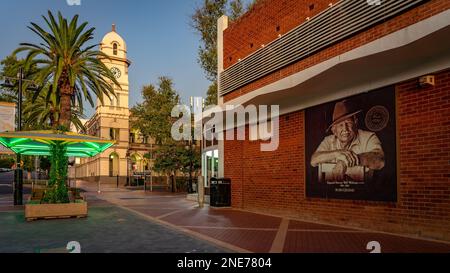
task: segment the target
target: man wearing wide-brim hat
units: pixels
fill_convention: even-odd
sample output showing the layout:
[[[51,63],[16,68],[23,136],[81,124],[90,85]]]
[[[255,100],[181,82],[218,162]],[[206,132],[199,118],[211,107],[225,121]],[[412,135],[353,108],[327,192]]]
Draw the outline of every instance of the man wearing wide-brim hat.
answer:
[[[348,180],[349,168],[353,169],[353,173],[364,172],[383,169],[385,165],[384,154],[380,140],[375,133],[358,129],[358,122],[357,115],[363,111],[355,109],[353,104],[346,100],[336,103],[333,114],[333,121],[326,132],[332,132],[332,135],[326,137],[322,142],[312,157],[311,164],[314,167],[327,163],[336,164],[333,170],[334,178],[338,181]],[[356,178],[356,180],[361,180],[361,178]]]

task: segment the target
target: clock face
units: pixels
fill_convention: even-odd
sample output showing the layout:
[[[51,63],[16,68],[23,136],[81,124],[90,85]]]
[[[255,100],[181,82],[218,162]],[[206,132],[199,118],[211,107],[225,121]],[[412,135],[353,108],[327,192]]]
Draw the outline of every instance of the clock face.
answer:
[[[111,68],[111,71],[115,78],[117,79],[121,77],[121,73],[120,69],[116,68],[118,67],[115,67]]]

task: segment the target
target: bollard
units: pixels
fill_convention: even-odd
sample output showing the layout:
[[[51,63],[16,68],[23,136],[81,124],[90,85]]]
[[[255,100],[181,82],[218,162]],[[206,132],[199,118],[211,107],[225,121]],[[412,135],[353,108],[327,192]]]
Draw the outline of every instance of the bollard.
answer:
[[[146,173],[144,173],[144,192],[146,192],[146,183],[147,177]]]
[[[153,176],[151,172],[150,177],[150,191],[153,192],[153,182],[152,178]]]
[[[203,176],[199,176],[198,179],[198,198],[199,208],[203,208],[204,206],[204,178]]]
[[[119,175],[117,175],[117,188],[119,188]]]

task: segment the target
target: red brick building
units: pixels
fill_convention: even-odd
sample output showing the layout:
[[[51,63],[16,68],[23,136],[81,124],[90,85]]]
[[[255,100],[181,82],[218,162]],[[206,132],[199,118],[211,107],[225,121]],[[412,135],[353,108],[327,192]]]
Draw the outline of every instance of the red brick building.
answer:
[[[363,1],[359,0],[263,0],[236,22],[230,22],[223,16],[218,23],[219,105],[280,105],[279,133],[280,141],[278,149],[272,152],[260,152],[261,141],[239,140],[221,141],[213,148],[219,152],[218,175],[232,178],[232,207],[306,220],[450,241],[450,15],[450,1],[442,0]],[[359,127],[376,132],[382,141],[386,162],[383,172],[389,167],[389,175],[375,174],[390,189],[386,194],[367,191],[358,195],[352,187],[357,187],[341,181],[334,186],[329,180],[322,188],[310,180],[317,180],[323,173],[310,165],[311,156],[322,137],[326,137],[326,129],[335,119],[333,108],[340,102],[354,98],[364,110],[358,111]],[[376,95],[384,100],[391,96],[391,104],[378,112]],[[420,77],[434,75],[435,82],[419,85]],[[319,115],[324,108],[323,122],[310,118]],[[389,125],[391,132],[384,132]]]

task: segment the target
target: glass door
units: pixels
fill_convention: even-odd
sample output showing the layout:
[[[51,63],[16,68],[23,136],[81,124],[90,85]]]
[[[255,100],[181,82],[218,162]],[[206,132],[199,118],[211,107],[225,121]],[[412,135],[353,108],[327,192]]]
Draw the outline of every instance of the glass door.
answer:
[[[202,172],[203,176],[205,179],[205,187],[210,187],[210,179],[214,177],[217,178],[218,176],[219,167],[219,163],[218,150],[211,150],[213,151],[208,151],[203,154],[202,159]]]

